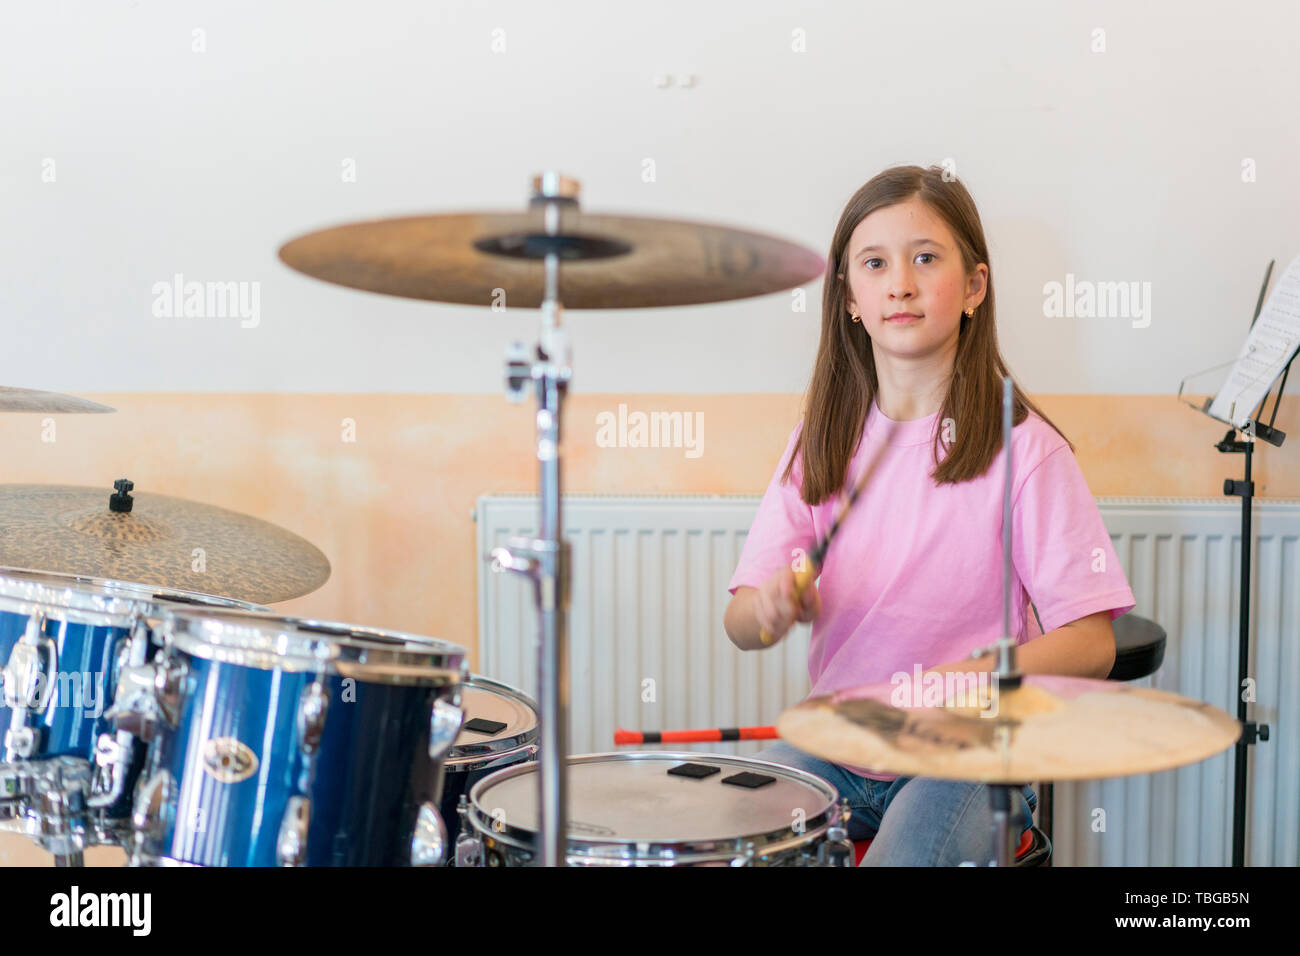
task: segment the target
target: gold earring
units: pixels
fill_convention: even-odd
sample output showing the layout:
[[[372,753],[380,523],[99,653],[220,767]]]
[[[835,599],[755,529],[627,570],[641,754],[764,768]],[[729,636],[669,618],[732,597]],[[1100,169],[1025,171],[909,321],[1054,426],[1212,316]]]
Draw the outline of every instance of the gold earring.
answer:
[[[851,313],[851,317],[853,322],[857,323],[861,323],[861,318],[858,314]]]
[[[969,319],[973,317],[973,310],[969,310],[964,313],[965,318]]]

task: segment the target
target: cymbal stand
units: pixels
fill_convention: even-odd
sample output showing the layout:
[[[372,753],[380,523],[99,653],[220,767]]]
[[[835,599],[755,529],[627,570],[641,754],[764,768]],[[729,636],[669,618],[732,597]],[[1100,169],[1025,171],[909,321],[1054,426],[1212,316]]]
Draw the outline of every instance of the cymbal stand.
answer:
[[[542,329],[532,361],[517,343],[507,351],[507,398],[520,402],[528,382],[535,382],[538,406],[536,417],[536,453],[540,469],[540,530],[537,538],[517,537],[490,552],[494,566],[526,576],[533,582],[538,614],[539,795],[540,827],[536,865],[563,866],[567,844],[567,764],[569,692],[567,619],[569,603],[570,547],[562,536],[561,420],[563,402],[571,375],[569,341],[562,324],[562,306],[559,299],[560,218],[564,208],[577,208],[578,183],[552,172],[534,178],[533,206],[542,205],[545,235],[530,237],[529,248],[542,250],[546,291],[541,306]]]
[[[994,687],[999,693],[1004,689],[1011,690],[1020,686],[1022,675],[1018,670],[1016,642],[1010,635],[1010,604],[1012,537],[1012,454],[1011,445],[1013,422],[1013,387],[1011,377],[1003,378],[1002,426],[1003,430],[1003,457],[1005,465],[1002,538],[1003,542],[1003,636],[991,647],[977,649],[972,656],[978,657],[990,653],[997,654],[993,671]],[[993,828],[996,866],[1009,866],[1014,864],[1015,849],[1010,824],[1011,793],[1013,784],[989,784],[989,791],[994,823]],[[998,727],[999,738],[1009,733],[1009,728]]]

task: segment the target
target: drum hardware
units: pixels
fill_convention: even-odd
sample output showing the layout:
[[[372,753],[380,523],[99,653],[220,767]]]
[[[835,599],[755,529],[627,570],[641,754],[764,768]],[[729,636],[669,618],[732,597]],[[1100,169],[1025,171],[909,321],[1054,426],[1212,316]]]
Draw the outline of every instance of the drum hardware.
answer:
[[[73,396],[31,389],[0,386],[0,412],[52,413],[57,414],[80,413],[113,413],[115,409],[105,405]]]
[[[304,754],[314,754],[319,747],[329,706],[329,700],[319,677],[304,689],[300,698],[297,720],[297,727],[299,746]]]
[[[97,740],[94,761],[95,770],[89,802],[91,807],[106,808],[115,805],[127,795],[127,788],[135,781],[131,771],[137,756],[137,741],[147,739],[123,727],[114,729],[113,734],[101,734]],[[115,673],[109,681],[114,688],[114,700],[124,702],[129,694],[122,691],[122,677],[128,668],[141,666],[146,663],[150,649],[150,631],[143,614],[138,608],[132,613],[130,636],[123,644],[115,659]],[[112,721],[114,708],[110,706],[106,715]]]
[[[827,833],[825,842],[818,849],[818,864],[827,867],[851,867],[855,866],[854,845],[848,834],[848,829],[851,818],[851,811],[847,798],[841,798],[837,813]]]
[[[33,757],[37,751],[40,729],[28,725],[29,713],[42,714],[52,705],[55,691],[54,684],[57,673],[57,651],[54,641],[45,634],[46,614],[37,609],[28,619],[24,635],[12,649],[3,670],[4,700],[11,711],[10,722],[3,739],[6,762]]]
[[[305,863],[310,821],[310,800],[302,796],[294,796],[289,799],[280,828],[277,843],[277,860],[280,866],[301,866]]]
[[[86,796],[90,787],[90,769],[86,761],[68,756],[0,765],[0,820],[12,821],[7,827],[34,839],[38,846],[54,854],[56,866],[81,866],[84,847],[102,841],[88,811]]]
[[[432,803],[425,802],[420,805],[410,851],[411,865],[421,867],[440,866],[445,860],[445,851],[447,840],[446,829],[440,815]]]
[[[146,742],[154,740],[159,727],[165,726],[174,729],[177,725],[184,680],[187,675],[187,668],[183,660],[163,649],[159,651],[154,661],[138,664],[129,664],[121,669],[112,706],[104,714],[111,721],[118,730]]]
[[[166,817],[171,809],[176,789],[175,779],[168,770],[162,769],[153,773],[136,792],[132,813],[132,842],[128,866],[139,866],[159,855],[161,842],[166,828],[171,821]]]
[[[479,867],[483,865],[481,843],[474,833],[469,822],[469,806],[467,794],[461,793],[458,800],[457,811],[459,822],[459,830],[455,843],[454,861],[456,867]]]

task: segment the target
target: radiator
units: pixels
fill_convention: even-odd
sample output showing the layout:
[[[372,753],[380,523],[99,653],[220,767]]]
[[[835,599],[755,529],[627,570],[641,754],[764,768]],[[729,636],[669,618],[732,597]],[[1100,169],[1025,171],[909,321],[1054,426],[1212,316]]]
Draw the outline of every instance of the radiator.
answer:
[[[722,630],[728,584],[760,499],[756,496],[565,496],[562,515],[573,558],[570,625],[571,753],[612,751],[615,727],[643,730],[772,724],[782,710],[807,696],[808,626],[799,626],[771,652],[740,653]],[[1235,715],[1240,506],[1235,499],[1097,499],[1100,510],[1138,603],[1135,612],[1158,622],[1169,634],[1164,664],[1154,677],[1137,682],[1203,700]],[[1257,678],[1253,719],[1270,725],[1270,739],[1252,748],[1248,777],[1247,864],[1296,866],[1300,859],[1300,711],[1295,690],[1300,686],[1300,502],[1272,500],[1255,504],[1251,674]],[[1231,860],[1232,750],[1196,765],[1163,773],[1055,786],[1054,865],[1227,865]],[[515,574],[492,572],[483,560],[478,578],[479,666],[482,673],[536,694],[536,620],[530,583]],[[537,533],[537,496],[483,496],[475,512],[480,557],[513,535]],[[744,742],[648,748],[751,754],[767,744]]]

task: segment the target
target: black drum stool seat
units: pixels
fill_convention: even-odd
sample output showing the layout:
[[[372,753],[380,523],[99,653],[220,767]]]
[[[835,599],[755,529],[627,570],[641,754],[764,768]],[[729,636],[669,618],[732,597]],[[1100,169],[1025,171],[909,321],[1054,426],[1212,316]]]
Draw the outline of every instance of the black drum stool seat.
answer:
[[[1163,662],[1167,638],[1166,630],[1153,621],[1130,612],[1112,622],[1116,645],[1116,660],[1106,679],[1116,681],[1131,681],[1150,676],[1156,672]],[[1042,783],[1039,790],[1039,824],[1050,846],[1053,826],[1053,788],[1051,783]],[[1050,857],[1042,865],[1050,865]]]

